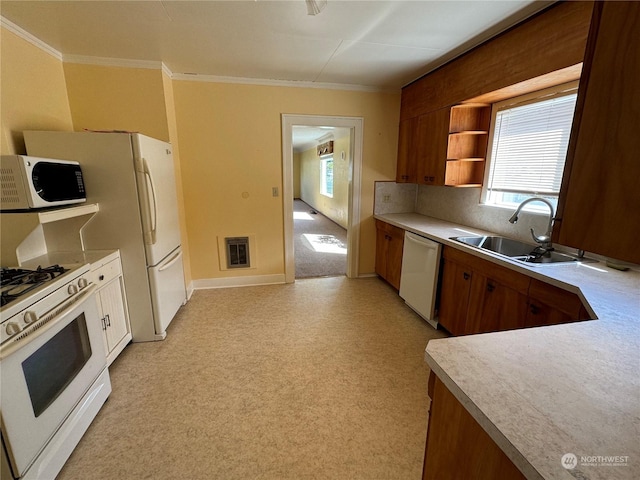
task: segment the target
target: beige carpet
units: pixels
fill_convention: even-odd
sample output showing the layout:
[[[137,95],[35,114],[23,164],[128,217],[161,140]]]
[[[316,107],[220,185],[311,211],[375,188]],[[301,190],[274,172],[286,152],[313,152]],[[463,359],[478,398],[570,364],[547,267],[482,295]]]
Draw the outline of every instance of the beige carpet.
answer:
[[[58,478],[62,480],[139,479],[420,479],[427,422],[427,387],[428,369],[422,357],[429,338],[443,337],[412,312],[386,283],[376,278],[353,280],[342,277],[299,280],[294,284],[197,291],[171,324],[166,341],[129,345],[110,368],[113,392]]]
[[[322,214],[316,213],[314,209],[301,200],[295,199],[293,203],[294,217],[294,244],[295,278],[305,278],[327,276],[345,275],[347,267],[347,231]]]

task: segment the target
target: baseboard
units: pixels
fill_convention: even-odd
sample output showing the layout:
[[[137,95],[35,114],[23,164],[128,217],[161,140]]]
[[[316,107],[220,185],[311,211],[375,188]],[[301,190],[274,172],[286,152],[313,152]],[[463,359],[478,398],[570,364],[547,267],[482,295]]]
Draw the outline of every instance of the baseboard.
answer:
[[[187,287],[186,290],[186,302],[184,303],[188,302],[193,294],[194,290],[194,283],[192,280]]]
[[[285,274],[273,274],[271,275],[260,275],[252,276],[232,277],[214,278],[193,280],[192,285],[193,290],[223,288],[264,285],[281,284],[285,283]]]
[[[364,274],[359,274],[357,278],[370,278],[377,277],[379,276],[375,273],[366,273]]]

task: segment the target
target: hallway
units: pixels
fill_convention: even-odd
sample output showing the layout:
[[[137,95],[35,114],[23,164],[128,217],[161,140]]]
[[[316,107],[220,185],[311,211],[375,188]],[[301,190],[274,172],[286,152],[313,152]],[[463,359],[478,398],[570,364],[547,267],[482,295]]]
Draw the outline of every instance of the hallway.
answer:
[[[347,264],[347,231],[320,213],[310,213],[316,211],[301,200],[295,199],[293,204],[294,216],[294,238],[295,278],[302,278],[345,275]]]

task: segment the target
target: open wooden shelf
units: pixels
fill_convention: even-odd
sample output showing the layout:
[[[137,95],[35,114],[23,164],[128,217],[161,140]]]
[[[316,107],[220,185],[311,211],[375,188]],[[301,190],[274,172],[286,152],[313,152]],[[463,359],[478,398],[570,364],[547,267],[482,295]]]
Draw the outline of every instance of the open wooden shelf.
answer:
[[[484,169],[488,143],[488,136],[491,117],[491,106],[483,103],[467,103],[451,107],[447,152],[447,157],[445,179],[445,185],[455,187],[477,187],[482,185],[484,178]]]

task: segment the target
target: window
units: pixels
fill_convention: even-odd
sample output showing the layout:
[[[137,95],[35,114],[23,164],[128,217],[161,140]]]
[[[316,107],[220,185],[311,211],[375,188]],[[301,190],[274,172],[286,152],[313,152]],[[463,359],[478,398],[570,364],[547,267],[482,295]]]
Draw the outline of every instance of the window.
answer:
[[[333,155],[326,155],[321,157],[320,164],[321,162],[320,183],[320,193],[328,197],[333,197],[333,170],[334,164]]]
[[[546,198],[556,207],[561,184],[577,94],[577,81],[547,90],[497,103],[493,105],[488,164],[483,191],[483,203],[515,208],[525,199],[535,196]],[[544,207],[536,202],[531,204],[531,211]]]

